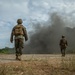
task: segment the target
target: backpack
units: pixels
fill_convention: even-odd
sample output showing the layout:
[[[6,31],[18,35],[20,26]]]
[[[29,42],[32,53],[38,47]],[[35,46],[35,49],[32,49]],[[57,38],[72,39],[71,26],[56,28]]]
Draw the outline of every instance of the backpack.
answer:
[[[23,35],[24,34],[23,29],[23,25],[16,25],[13,32],[13,35]]]
[[[67,42],[66,39],[61,39],[60,43],[62,46],[66,46]]]

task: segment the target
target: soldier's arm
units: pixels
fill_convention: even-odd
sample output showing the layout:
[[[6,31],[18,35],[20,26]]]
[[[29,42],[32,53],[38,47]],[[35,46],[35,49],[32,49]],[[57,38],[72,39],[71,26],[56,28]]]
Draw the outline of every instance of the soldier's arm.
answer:
[[[13,28],[11,33],[10,42],[13,43],[13,34],[14,28]]]
[[[66,39],[66,44],[68,47],[68,43]]]
[[[61,45],[61,41],[60,39],[59,45]]]
[[[27,32],[25,27],[23,25],[23,29],[25,40],[26,42],[28,39],[28,37]]]

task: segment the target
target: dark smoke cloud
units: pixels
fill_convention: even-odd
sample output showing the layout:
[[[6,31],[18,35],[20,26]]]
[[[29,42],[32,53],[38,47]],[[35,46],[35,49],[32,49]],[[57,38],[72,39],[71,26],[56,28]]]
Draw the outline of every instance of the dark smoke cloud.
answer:
[[[67,40],[71,40],[68,42],[72,44],[69,46],[69,49],[71,49],[75,46],[71,43],[75,40],[72,40],[75,38],[74,34],[75,30],[75,29],[70,28],[66,27],[65,28],[65,24],[61,16],[56,13],[52,13],[54,14],[51,14],[50,19],[43,25],[40,23],[35,24],[33,28],[34,28],[34,33],[33,31],[29,33],[31,33],[31,34],[29,43],[26,45],[25,44],[25,48],[24,52],[27,53],[37,53],[35,54],[40,53],[38,54],[44,53],[42,54],[51,53],[59,53],[60,52],[59,41],[62,35],[64,35],[69,39]],[[73,30],[74,32],[72,32]],[[72,37],[73,35],[74,37]]]

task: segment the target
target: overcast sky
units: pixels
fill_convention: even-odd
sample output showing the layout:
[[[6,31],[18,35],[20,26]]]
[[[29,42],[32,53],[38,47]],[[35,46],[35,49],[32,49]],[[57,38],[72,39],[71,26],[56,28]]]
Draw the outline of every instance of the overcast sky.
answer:
[[[9,40],[10,36],[11,30],[13,27],[14,26],[16,25],[16,21],[18,18],[22,18],[23,19],[23,23],[29,33],[30,30],[32,30],[32,22],[44,22],[48,20],[50,14],[54,12],[60,13],[60,15],[62,15],[64,19],[69,20],[69,22],[73,22],[74,24],[72,25],[67,25],[70,27],[75,27],[75,21],[74,22],[75,18],[75,0],[0,0],[0,48],[6,47],[10,46],[8,47],[12,47],[13,44],[10,43],[10,38]]]

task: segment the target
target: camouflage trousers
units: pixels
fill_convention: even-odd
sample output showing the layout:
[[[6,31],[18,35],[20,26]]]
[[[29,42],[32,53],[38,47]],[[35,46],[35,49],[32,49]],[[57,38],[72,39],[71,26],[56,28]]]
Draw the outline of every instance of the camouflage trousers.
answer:
[[[19,39],[15,39],[15,44],[16,56],[22,55],[22,51],[24,47],[24,41],[23,43],[24,39],[22,38],[17,38]]]
[[[65,46],[62,46],[60,47],[62,56],[65,56],[65,52],[66,48]]]

